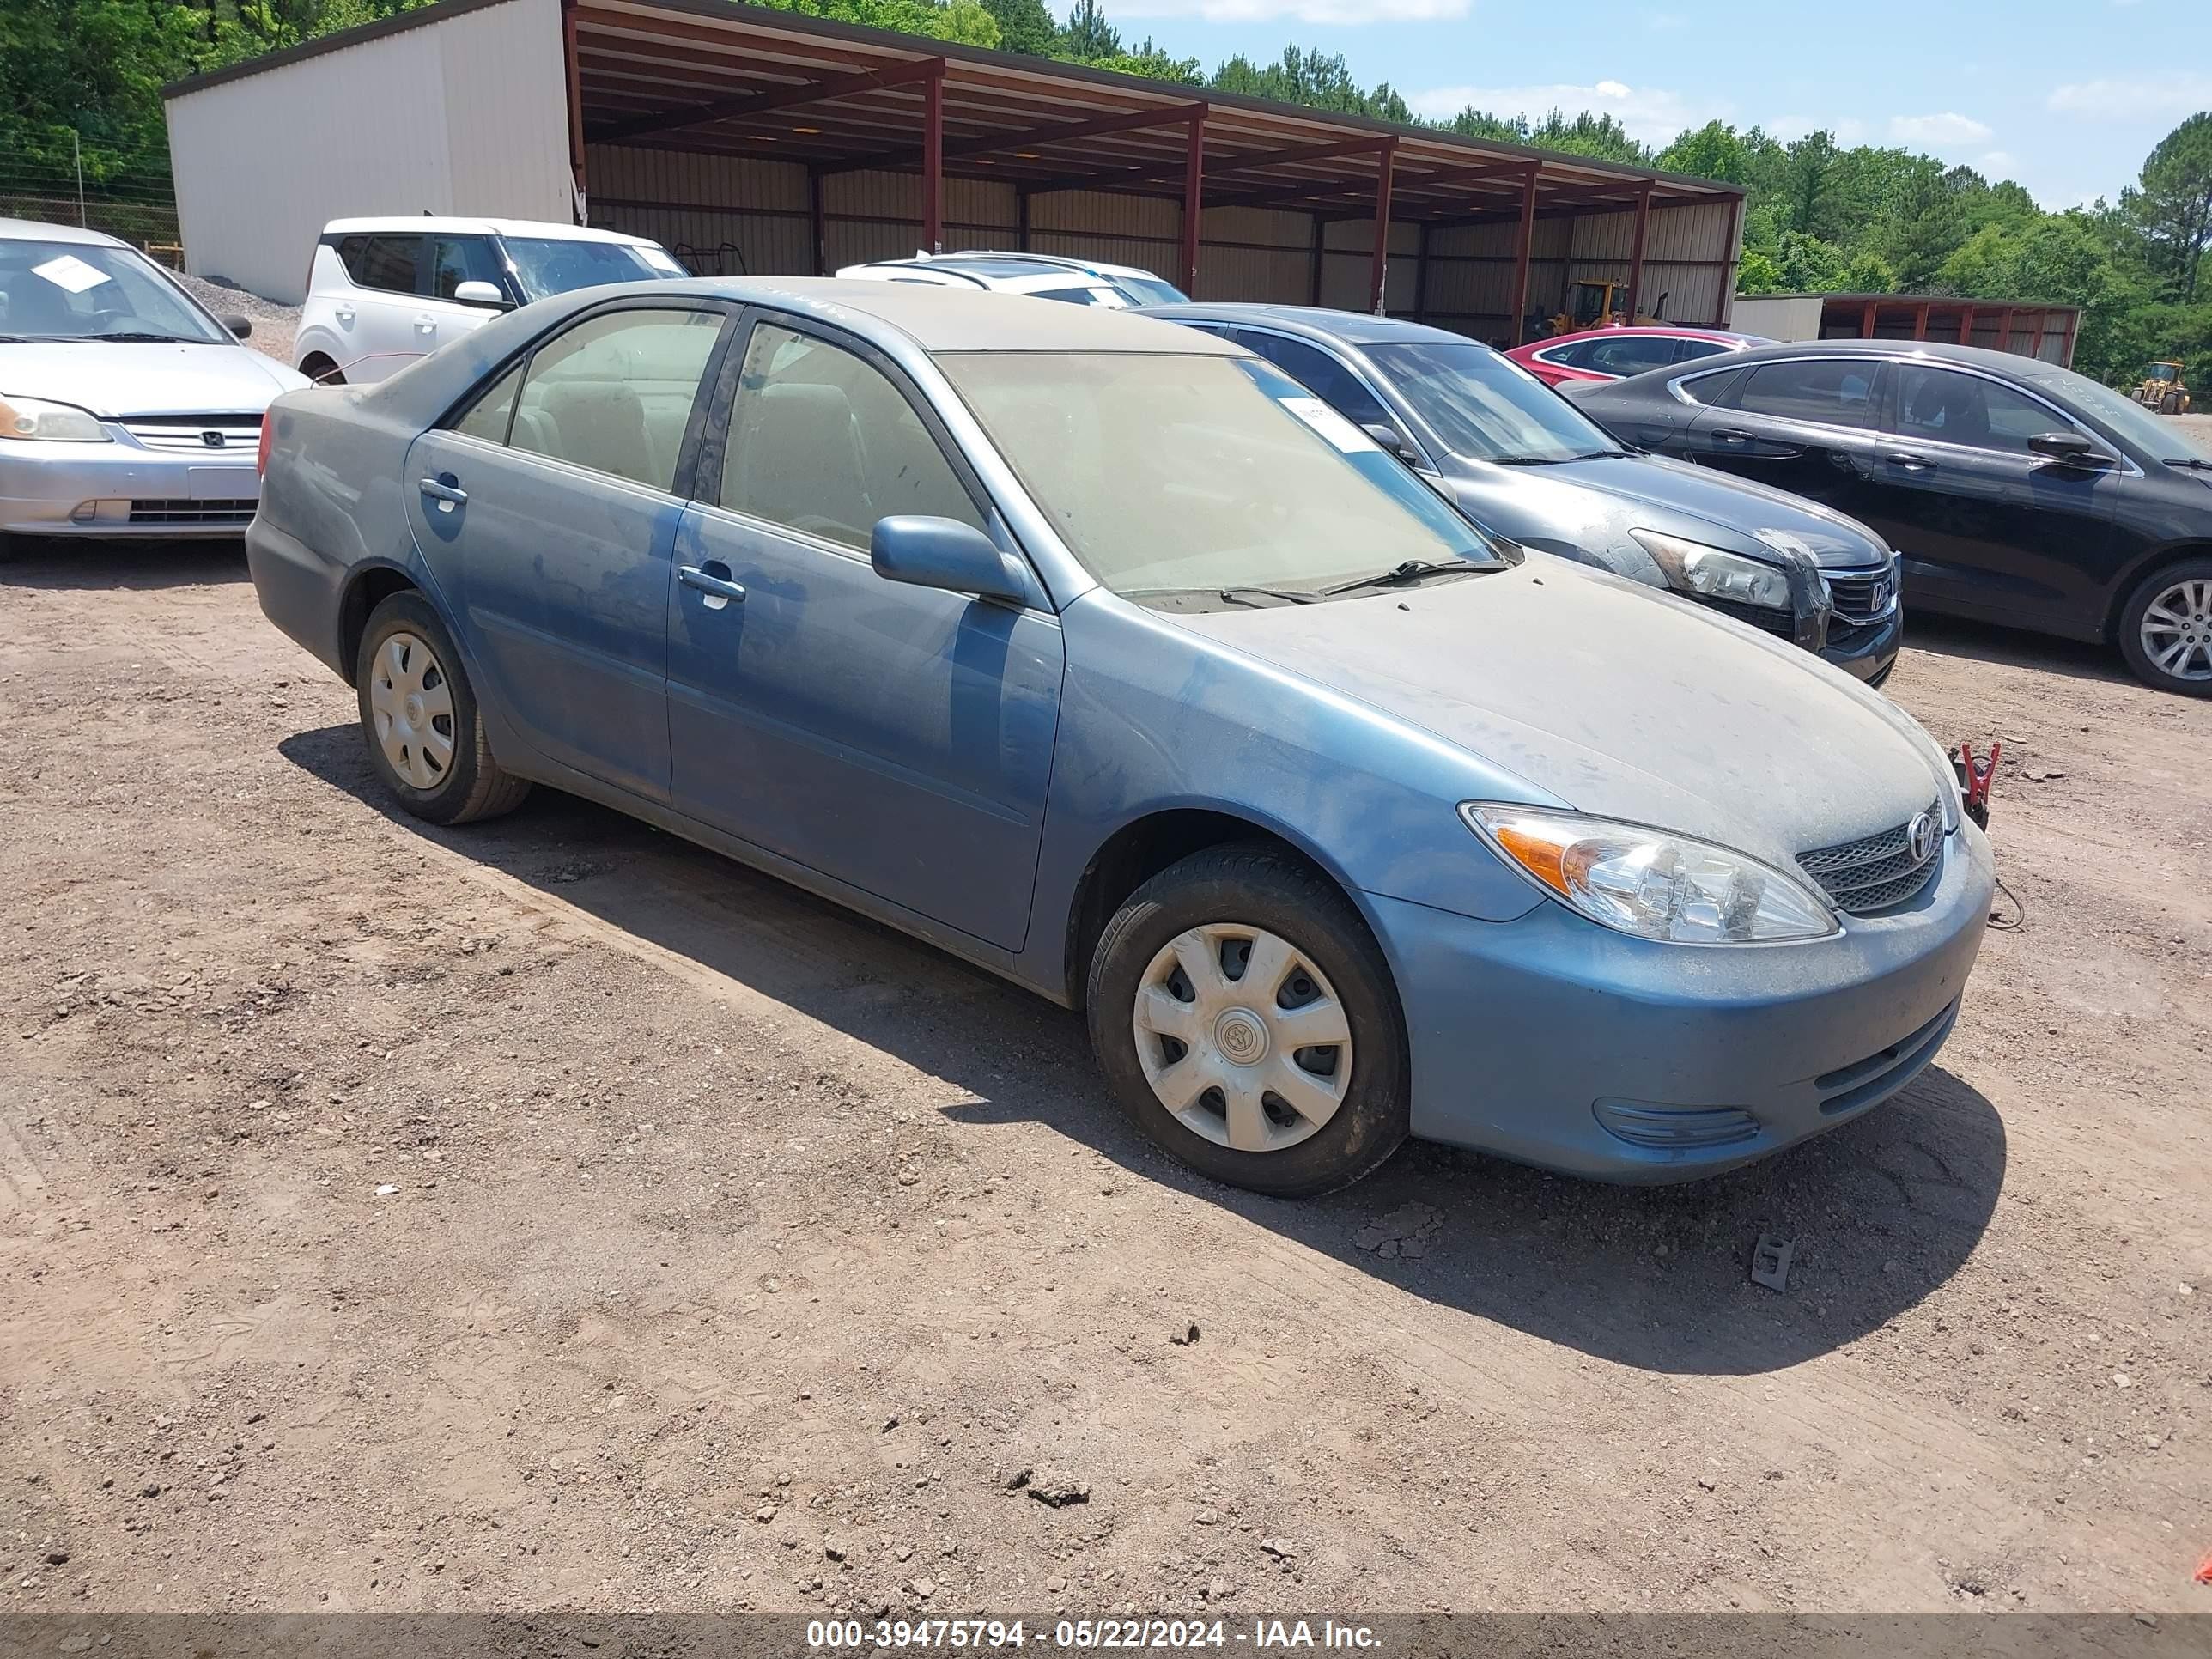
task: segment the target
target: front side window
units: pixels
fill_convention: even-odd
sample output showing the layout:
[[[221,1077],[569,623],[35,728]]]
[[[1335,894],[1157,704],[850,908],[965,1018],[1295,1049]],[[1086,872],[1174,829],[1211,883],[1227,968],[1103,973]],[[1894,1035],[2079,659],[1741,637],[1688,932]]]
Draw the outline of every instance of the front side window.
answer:
[[[459,286],[465,282],[484,282],[504,291],[501,265],[494,244],[485,236],[440,237],[434,240],[432,269],[432,292],[437,298],[452,301]]]
[[[851,350],[772,324],[756,325],[745,355],[726,447],[718,500],[729,510],[862,550],[869,548],[876,522],[883,517],[913,514],[950,518],[988,532],[988,526],[928,428],[902,391],[880,371]]]
[[[1761,363],[1753,366],[1735,398],[1735,406],[1744,412],[1836,427],[1864,428],[1873,423],[1873,387],[1878,366],[1871,362],[1843,358],[1815,358]]]
[[[1307,343],[1260,331],[1240,329],[1237,340],[1293,376],[1356,425],[1383,424],[1396,428],[1397,422],[1368,386],[1351,369],[1330,354]]]
[[[2071,429],[2067,422],[2044,404],[1997,382],[1945,368],[1906,363],[1899,369],[1897,431],[1900,437],[1959,445],[2005,453],[2030,455],[2029,440],[2040,434]]]
[[[1129,305],[1164,305],[1189,303],[1189,297],[1173,284],[1155,277],[1119,275],[1111,279]]]
[[[684,434],[705,369],[724,319],[720,313],[675,309],[617,310],[588,319],[538,346],[528,363],[512,420],[510,446],[664,491],[672,491]]]
[[[1403,562],[1469,560],[1469,572],[1495,567],[1496,555],[1478,531],[1343,417],[1279,370],[1256,358],[1208,355],[1006,351],[943,354],[937,361],[1071,551],[1103,586],[1138,599],[1186,599],[1218,609],[1224,588],[1275,588],[1312,592],[1386,571]]]
[[[1453,453],[1468,458],[1512,465],[1541,465],[1618,452],[1617,443],[1556,392],[1507,358],[1475,343],[1420,341],[1370,345],[1366,354]]]
[[[0,341],[152,340],[232,343],[231,336],[218,328],[152,265],[131,249],[100,244],[0,239]]]

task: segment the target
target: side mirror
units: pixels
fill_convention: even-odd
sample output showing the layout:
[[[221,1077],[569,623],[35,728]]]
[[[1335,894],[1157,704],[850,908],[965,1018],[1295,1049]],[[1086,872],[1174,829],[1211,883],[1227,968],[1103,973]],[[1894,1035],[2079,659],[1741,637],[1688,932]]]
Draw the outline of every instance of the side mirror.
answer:
[[[252,324],[250,319],[242,314],[229,313],[220,316],[217,319],[234,338],[242,341],[250,337],[252,331]]]
[[[495,283],[480,280],[461,282],[454,289],[453,298],[456,302],[463,305],[497,310],[508,309],[508,302],[503,291]]]
[[[2031,452],[2050,462],[2069,467],[2093,470],[2107,468],[2114,465],[2113,458],[2098,450],[2091,441],[2078,433],[2054,431],[2031,435],[2027,444]]]
[[[871,561],[876,574],[884,580],[1018,605],[1026,599],[1029,587],[1012,559],[975,527],[948,518],[900,514],[878,520],[871,536]]]
[[[1378,422],[1364,424],[1362,430],[1388,453],[1408,463],[1418,461],[1419,454],[1406,436],[1393,424]]]

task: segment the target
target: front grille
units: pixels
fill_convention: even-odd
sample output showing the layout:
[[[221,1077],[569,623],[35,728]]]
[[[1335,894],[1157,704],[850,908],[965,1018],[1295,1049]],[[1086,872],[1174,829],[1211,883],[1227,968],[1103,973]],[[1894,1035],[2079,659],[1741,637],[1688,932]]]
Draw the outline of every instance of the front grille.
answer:
[[[1790,611],[1721,599],[1706,599],[1702,601],[1716,610],[1783,638],[1795,638],[1795,622]]]
[[[1898,594],[1896,574],[1893,568],[1860,575],[1828,573],[1825,577],[1835,617],[1843,621],[1860,624],[1883,619],[1895,608]]]
[[[1903,903],[1920,893],[1940,866],[1944,842],[1936,805],[1926,814],[1937,826],[1929,854],[1916,859],[1911,849],[1911,821],[1860,840],[1802,854],[1797,860],[1839,908],[1854,915],[1872,915]]]
[[[242,452],[243,458],[251,459],[258,450],[263,422],[260,415],[240,413],[215,413],[125,417],[121,422],[126,431],[143,446],[164,452],[216,455]],[[218,435],[222,442],[210,443],[209,434]]]
[[[244,525],[252,520],[258,504],[253,499],[207,500],[132,500],[128,521],[132,524],[216,525]]]

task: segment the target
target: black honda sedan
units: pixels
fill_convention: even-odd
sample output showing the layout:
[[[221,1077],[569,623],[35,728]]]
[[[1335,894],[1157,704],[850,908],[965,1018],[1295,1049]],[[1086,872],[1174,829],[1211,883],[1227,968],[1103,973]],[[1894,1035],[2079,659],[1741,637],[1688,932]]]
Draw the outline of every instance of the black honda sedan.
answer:
[[[2175,425],[2096,382],[2053,364],[1991,350],[1923,342],[1853,339],[1784,344],[1572,390],[1571,400],[1623,441],[1770,483],[1831,506],[1873,527],[1899,550],[1908,605],[2078,639],[2118,644],[2136,674],[2155,687],[2212,696],[2212,462]]]

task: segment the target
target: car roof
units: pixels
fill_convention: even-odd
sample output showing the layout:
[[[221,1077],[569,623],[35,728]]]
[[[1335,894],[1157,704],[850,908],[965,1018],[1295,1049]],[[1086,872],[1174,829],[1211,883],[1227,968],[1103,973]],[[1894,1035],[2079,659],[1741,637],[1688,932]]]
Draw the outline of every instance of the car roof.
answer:
[[[1051,351],[1244,356],[1243,349],[1215,337],[1157,323],[1128,309],[1070,305],[978,289],[827,277],[700,279],[631,287],[626,292],[659,289],[777,306],[871,333],[870,323],[897,331],[927,352]]]
[[[1592,338],[1626,336],[1638,336],[1699,339],[1756,346],[1781,343],[1765,337],[1693,325],[1661,324],[1616,326],[1581,330],[1530,342],[1522,349],[1541,348]]]
[[[1215,321],[1278,326],[1288,331],[1358,345],[1406,341],[1423,341],[1462,344],[1481,344],[1465,335],[1412,321],[1331,308],[1256,302],[1190,303],[1132,307],[1139,315],[1177,321]]]
[[[630,246],[659,246],[644,238],[601,228],[544,222],[475,217],[417,215],[334,219],[325,225],[323,235],[373,234],[493,234],[510,237],[601,242]]]
[[[84,228],[0,216],[0,240],[34,240],[108,246],[130,246],[123,240]]]
[[[957,252],[866,263],[905,266],[949,266],[989,274],[1021,275],[1055,271],[1109,276],[1124,276],[1158,280],[1152,272],[1139,268],[1072,256],[1052,255],[1016,251],[965,250]]]
[[[1771,360],[1818,356],[1847,357],[1867,356],[1946,362],[2032,380],[2063,371],[2064,366],[1995,349],[1928,340],[1874,339],[1852,337],[1778,343],[1734,355],[1723,368],[1741,368]],[[1699,366],[1712,360],[1699,360]]]

